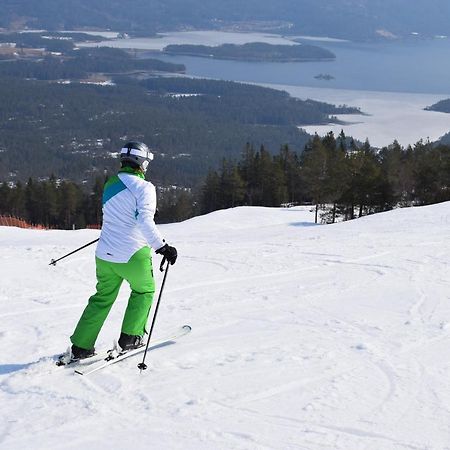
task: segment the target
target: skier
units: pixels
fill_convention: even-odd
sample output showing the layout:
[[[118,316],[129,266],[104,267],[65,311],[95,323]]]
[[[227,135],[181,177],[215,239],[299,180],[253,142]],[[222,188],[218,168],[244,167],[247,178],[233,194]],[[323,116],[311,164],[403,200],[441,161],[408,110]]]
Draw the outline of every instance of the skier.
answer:
[[[145,175],[149,162],[153,159],[153,155],[145,144],[140,142],[129,142],[121,150],[120,156],[121,168],[118,173],[105,183],[103,197],[103,222],[100,238],[96,250],[96,272],[97,280],[96,293],[91,296],[71,338],[71,360],[80,360],[94,355],[95,341],[116,298],[123,280],[129,283],[131,291],[121,328],[121,332],[118,344],[122,351],[133,349],[141,345],[155,289],[150,246],[173,266],[177,258],[176,248],[168,245],[161,236],[154,222],[154,216],[156,209],[156,193],[154,185],[150,182],[145,181]]]

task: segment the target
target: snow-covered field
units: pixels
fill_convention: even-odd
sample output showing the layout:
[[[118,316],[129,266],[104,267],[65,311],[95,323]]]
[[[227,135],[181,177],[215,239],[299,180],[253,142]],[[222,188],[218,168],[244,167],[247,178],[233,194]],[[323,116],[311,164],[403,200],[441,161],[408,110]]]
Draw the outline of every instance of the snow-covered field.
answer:
[[[169,271],[154,337],[175,326],[190,323],[194,331],[174,345],[148,353],[149,370],[140,374],[136,366],[138,359],[130,359],[87,377],[74,375],[71,369],[55,368],[51,359],[68,346],[68,338],[95,285],[93,247],[84,250],[52,267],[49,261],[97,237],[98,231],[34,231],[0,227],[0,449],[171,449],[376,450],[449,450],[450,442],[450,202],[427,207],[398,210],[334,225],[316,226],[307,206],[290,209],[243,208],[221,211],[181,223],[161,227],[168,240],[178,247],[180,259]],[[127,295],[125,286],[98,341],[98,348],[109,344],[118,334]]]
[[[450,114],[424,110],[424,108],[444,99],[449,98],[450,94],[431,94],[388,92],[318,88],[299,86],[264,84],[264,86],[285,90],[291,95],[303,99],[311,99],[339,105],[345,104],[351,106],[360,108],[366,115],[340,115],[336,116],[346,124],[340,125],[333,124],[323,125],[301,126],[309,133],[323,135],[332,130],[337,136],[343,128],[346,135],[351,136],[362,141],[368,138],[373,146],[380,147],[392,144],[395,139],[404,146],[413,145],[421,139],[435,141],[450,131]]]
[[[292,45],[296,44],[292,39],[286,38],[278,34],[269,33],[247,32],[230,32],[206,30],[204,31],[192,31],[172,32],[161,34],[155,37],[120,39],[112,41],[104,41],[97,43],[79,43],[79,47],[88,47],[105,46],[117,48],[130,48],[144,50],[161,50],[168,45],[176,44],[203,45],[217,46],[226,43],[235,44],[239,45],[252,42],[263,42],[275,45]],[[100,33],[94,33],[100,35],[105,35]]]

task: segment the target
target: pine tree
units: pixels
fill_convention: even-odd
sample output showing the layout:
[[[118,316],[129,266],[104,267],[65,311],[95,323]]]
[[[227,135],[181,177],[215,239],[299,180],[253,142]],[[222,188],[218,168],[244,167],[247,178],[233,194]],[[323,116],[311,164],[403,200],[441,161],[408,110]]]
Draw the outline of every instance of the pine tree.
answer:
[[[63,181],[60,186],[59,190],[59,222],[64,229],[70,229],[76,227],[77,221],[82,222],[82,218],[77,215],[80,203],[80,194],[79,190],[75,184],[71,182]]]
[[[227,208],[242,205],[245,195],[245,189],[244,182],[240,174],[236,165],[231,162],[224,159],[222,162],[220,181],[221,203],[221,208]]]
[[[294,204],[301,201],[304,195],[304,188],[301,182],[300,171],[300,162],[296,153],[292,152],[287,144],[285,144],[280,149],[280,153],[278,157],[278,161],[283,173],[287,197],[286,199],[288,203]]]
[[[92,192],[89,197],[88,208],[88,214],[86,214],[86,218],[89,224],[93,224],[97,225],[101,224],[102,220],[102,200],[104,184],[106,181],[105,177],[96,177]]]
[[[309,145],[307,145],[302,156],[302,168],[301,175],[312,201],[316,206],[315,219],[315,223],[318,223],[318,219],[319,209],[322,203],[326,202],[327,198],[327,192],[328,162],[328,157],[327,150],[323,144],[319,136],[316,133]]]
[[[16,185],[11,191],[10,200],[10,205],[11,215],[20,218],[26,218],[27,209],[26,206],[26,200],[25,189],[19,180]]]
[[[191,194],[186,190],[182,189],[176,197],[176,201],[173,208],[173,212],[169,221],[173,221],[177,222],[182,221],[188,219],[193,216],[193,199]]]
[[[270,153],[261,145],[259,152],[258,151],[255,158],[256,178],[256,184],[254,204],[264,206],[272,206],[272,192],[275,186],[273,186],[271,178],[271,173],[273,169],[272,159]]]
[[[205,214],[221,208],[221,199],[220,188],[221,182],[220,177],[217,172],[211,170],[206,177],[205,182],[202,189],[201,202],[202,205],[201,210],[203,214]]]
[[[9,214],[11,210],[10,205],[11,190],[7,184],[8,183],[1,183],[0,186],[0,214],[3,215]]]
[[[245,185],[245,193],[244,204],[251,206],[255,204],[255,198],[257,187],[257,174],[256,157],[256,153],[252,144],[247,143],[245,148],[240,162],[238,166],[239,173]]]

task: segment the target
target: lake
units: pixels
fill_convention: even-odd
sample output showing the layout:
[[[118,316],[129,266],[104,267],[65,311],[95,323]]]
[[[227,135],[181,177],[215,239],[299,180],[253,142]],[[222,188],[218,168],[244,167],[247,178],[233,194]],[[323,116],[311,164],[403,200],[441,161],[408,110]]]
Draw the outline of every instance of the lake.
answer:
[[[322,46],[336,54],[336,61],[283,63],[243,62],[194,57],[161,55],[155,52],[170,44],[192,44],[219,45],[223,43],[267,42],[274,44],[294,45],[291,38],[265,33],[233,33],[210,31],[168,33],[156,38],[124,39],[93,44],[153,51],[148,54],[168,62],[181,63],[186,66],[186,74],[192,76],[239,81],[269,85],[287,90],[294,96],[360,107],[368,116],[342,117],[347,121],[359,123],[346,127],[346,131],[359,139],[369,138],[374,146],[388,145],[397,137],[402,144],[412,144],[420,138],[435,140],[450,130],[450,115],[423,111],[424,107],[441,99],[450,97],[450,39],[423,39],[411,36],[408,40],[372,43],[358,43],[322,38],[306,37],[303,42]],[[314,77],[320,74],[332,75],[332,80],[319,80]],[[325,132],[324,127],[314,127],[314,131]]]
[[[392,43],[368,44],[358,44],[347,42],[320,43],[320,45],[336,54],[336,61],[277,63],[245,62],[236,61],[216,60],[206,58],[175,56],[163,56],[163,60],[184,64],[189,75],[264,83],[284,84],[342,89],[443,94],[450,94],[450,41],[442,40],[423,40]],[[318,74],[328,74],[335,78],[329,81],[314,79]]]
[[[302,42],[322,46],[336,54],[336,61],[281,63],[269,63],[230,61],[196,57],[157,55],[162,59],[186,65],[188,75],[263,83],[285,84],[303,86],[380,91],[450,94],[450,39],[423,39],[416,37],[400,41],[372,43],[358,43],[321,38],[307,37]],[[253,33],[236,33],[213,31],[197,31],[168,33],[154,38],[121,39],[89,45],[105,45],[113,47],[158,51],[170,44],[193,44],[218,45],[225,43],[267,42],[273,44],[293,45],[291,38],[273,34]],[[322,74],[330,74],[334,79],[328,81],[314,79],[315,75]]]

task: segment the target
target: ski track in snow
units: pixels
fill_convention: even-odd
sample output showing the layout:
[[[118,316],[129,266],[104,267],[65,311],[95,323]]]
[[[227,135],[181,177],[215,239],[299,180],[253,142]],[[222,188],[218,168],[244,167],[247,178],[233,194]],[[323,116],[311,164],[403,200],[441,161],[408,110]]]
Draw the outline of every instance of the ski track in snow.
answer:
[[[1,264],[0,305],[0,449],[44,449],[185,449],[342,450],[450,450],[450,232],[450,202],[427,207],[403,209],[334,225],[314,226],[311,209],[236,208],[161,227],[164,234],[179,249],[180,259],[170,271],[154,335],[184,323],[192,324],[194,331],[174,345],[157,349],[148,354],[149,370],[140,374],[136,366],[140,358],[131,358],[87,377],[75,375],[71,368],[55,368],[53,359],[69,345],[68,338],[96,284],[93,246],[51,267],[48,262],[99,236],[97,231],[34,231],[0,227]],[[100,349],[117,337],[129,290],[124,286],[96,345]],[[159,257],[154,259],[154,272],[160,284]]]

